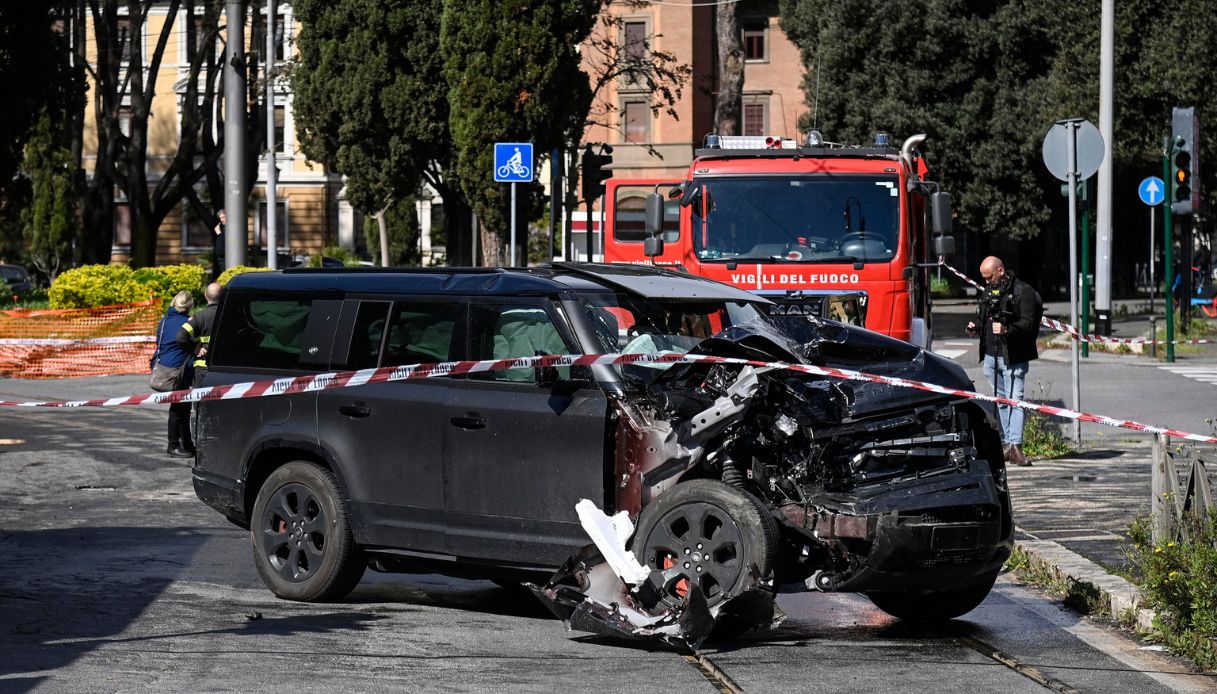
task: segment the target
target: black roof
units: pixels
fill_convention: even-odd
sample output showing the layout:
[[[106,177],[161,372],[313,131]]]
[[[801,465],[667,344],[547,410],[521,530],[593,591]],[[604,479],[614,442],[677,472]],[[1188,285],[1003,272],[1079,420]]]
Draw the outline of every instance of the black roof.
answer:
[[[764,298],[727,285],[673,270],[653,266],[586,263],[555,263],[531,268],[473,268],[451,267],[420,268],[295,268],[274,272],[252,272],[235,275],[226,288],[244,291],[301,291],[321,293],[347,293],[456,294],[473,296],[550,295],[574,291],[623,290],[642,296],[659,298],[767,302]]]

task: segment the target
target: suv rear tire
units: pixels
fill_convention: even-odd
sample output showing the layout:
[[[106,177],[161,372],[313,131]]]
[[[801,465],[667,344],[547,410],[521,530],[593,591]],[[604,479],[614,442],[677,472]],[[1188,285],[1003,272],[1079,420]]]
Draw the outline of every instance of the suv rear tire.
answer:
[[[255,565],[262,580],[277,597],[309,602],[333,601],[344,597],[358,584],[366,568],[366,560],[362,551],[354,542],[344,501],[333,472],[309,462],[293,461],[274,470],[261,487],[254,505],[250,532]]]
[[[772,517],[763,512],[762,504],[745,491],[713,480],[697,479],[678,484],[661,495],[641,512],[632,545],[635,555],[642,563],[660,571],[671,570],[662,590],[662,602],[673,607],[684,603],[689,585],[697,583],[711,607],[752,587],[748,584],[755,581],[750,568],[754,564],[762,577],[771,576],[777,555],[778,529]]]

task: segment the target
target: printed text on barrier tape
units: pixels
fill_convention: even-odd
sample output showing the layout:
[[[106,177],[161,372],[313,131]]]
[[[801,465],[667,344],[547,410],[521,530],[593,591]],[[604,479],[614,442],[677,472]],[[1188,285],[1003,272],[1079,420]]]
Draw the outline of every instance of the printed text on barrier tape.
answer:
[[[1082,333],[1075,326],[1043,316],[1040,325],[1062,332],[1068,333],[1073,339],[1083,342],[1092,342],[1112,344],[1149,344],[1155,341],[1143,338],[1121,338]],[[980,291],[984,291],[985,288],[940,258],[938,263]],[[1217,343],[1217,340],[1197,339],[1193,340],[1173,340],[1172,344],[1204,344]],[[1167,341],[1158,341],[1158,344],[1167,344]]]
[[[0,338],[0,345],[37,346],[73,346],[119,344],[136,343],[152,343],[157,340],[153,334],[144,336],[123,336],[92,338],[72,339],[42,338]]]
[[[652,354],[558,355],[495,360],[448,362],[374,368],[242,383],[115,398],[80,401],[32,402],[0,401],[1,406],[60,408],[136,406],[262,397],[322,391],[376,383],[451,376],[523,368],[635,364],[713,363],[777,368],[840,379],[874,382],[1007,405],[1060,417],[1208,443],[1217,443],[1217,438],[1103,416],[904,379],[835,368],[711,356],[669,353]]]

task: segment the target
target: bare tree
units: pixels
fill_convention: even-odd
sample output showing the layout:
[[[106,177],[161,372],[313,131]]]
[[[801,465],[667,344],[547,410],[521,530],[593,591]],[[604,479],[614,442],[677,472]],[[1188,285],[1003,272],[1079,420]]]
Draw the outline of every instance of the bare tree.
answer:
[[[74,42],[75,57],[92,78],[92,104],[96,123],[97,157],[92,176],[83,184],[85,240],[81,259],[86,262],[109,262],[113,239],[115,187],[125,193],[130,213],[132,266],[154,265],[159,228],[169,214],[184,200],[204,219],[210,218],[194,187],[204,180],[211,200],[223,199],[223,182],[218,164],[225,148],[216,97],[222,87],[219,58],[223,53],[220,21],[223,8],[222,0],[75,0],[73,35],[82,37],[85,18],[92,18],[96,63],[86,62],[84,40]],[[149,177],[149,129],[158,78],[170,37],[176,33],[186,38],[189,72],[178,86],[180,138],[176,151],[153,184]],[[257,165],[257,155],[264,143],[262,106],[257,98],[248,98],[250,109],[245,190],[251,190]],[[143,50],[148,17],[154,7],[163,8],[166,17],[147,56]],[[250,53],[244,61],[251,96],[258,93],[258,54]],[[252,46],[260,46],[265,26],[259,12],[255,11]],[[178,12],[185,9],[186,28],[177,25]],[[74,124],[77,135],[83,142],[83,128]],[[74,153],[83,153],[81,146],[74,146]],[[202,10],[195,25],[196,7]]]
[[[586,68],[590,73],[592,96],[591,106],[581,129],[569,135],[569,151],[577,155],[583,144],[584,134],[589,127],[598,126],[624,134],[625,126],[615,99],[608,97],[613,86],[630,85],[647,98],[653,116],[663,112],[675,119],[679,117],[675,108],[692,76],[692,66],[680,62],[675,53],[655,49],[655,40],[663,36],[659,34],[648,35],[640,45],[628,45],[624,38],[625,19],[610,12],[606,4],[599,17],[597,27],[581,47]],[[565,232],[569,235],[571,214],[579,206],[579,160],[574,155],[567,177],[564,205],[567,223]],[[658,157],[659,153],[647,142],[648,153]],[[649,4],[644,2],[626,2],[628,6]]]
[[[738,16],[738,3],[721,4],[716,7],[716,27],[718,54],[718,86],[714,122],[714,131],[720,134],[739,135],[742,130],[742,97],[744,85],[744,57],[741,32]]]

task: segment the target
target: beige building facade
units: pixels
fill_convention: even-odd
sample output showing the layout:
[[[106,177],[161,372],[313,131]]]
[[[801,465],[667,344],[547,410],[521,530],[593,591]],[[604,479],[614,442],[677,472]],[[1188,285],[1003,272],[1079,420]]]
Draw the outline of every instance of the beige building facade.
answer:
[[[609,113],[607,124],[587,129],[584,142],[612,144],[615,179],[685,177],[695,149],[701,146],[705,135],[712,131],[718,78],[715,21],[719,5],[701,0],[690,0],[678,3],[610,3],[608,10],[620,19],[620,27],[599,23],[594,31],[604,38],[611,31],[625,50],[665,51],[692,68],[692,76],[674,110],[676,116],[650,110],[651,96],[627,80],[613,81],[597,98],[599,102],[593,109]],[[797,139],[798,118],[807,110],[801,84],[805,72],[797,49],[780,28],[775,3],[748,3],[739,11],[745,58],[743,135],[775,135]],[[594,75],[599,66],[590,58],[584,63],[584,70]]]
[[[652,98],[640,84],[616,79],[596,96],[604,124],[587,128],[584,142],[612,144],[614,179],[683,178],[696,150],[713,127],[717,65],[714,3],[700,0],[648,4],[611,2],[607,10],[621,19],[618,26],[599,25],[593,30],[630,50],[670,52],[693,73],[671,115],[650,109]],[[357,247],[355,214],[342,198],[342,177],[305,158],[297,149],[290,85],[285,78],[275,81],[275,136],[278,166],[278,245],[280,254],[316,254],[325,246]],[[781,31],[774,2],[749,5],[770,11],[741,12],[741,26],[745,52],[744,133],[796,137],[797,119],[806,110],[801,85],[804,70],[797,50]],[[146,61],[167,21],[173,23],[157,78],[149,125],[149,184],[154,187],[176,151],[180,136],[180,107],[189,66],[186,25],[191,19],[183,9],[170,16],[165,4],[153,6],[141,37]],[[164,221],[157,237],[157,264],[193,262],[212,253],[211,228],[182,202]],[[266,254],[266,160],[261,161],[248,206],[249,254]],[[130,218],[126,199],[117,198],[112,261],[125,263],[130,253]],[[298,30],[290,2],[280,2],[277,18],[280,58],[291,55]],[[91,104],[86,109],[84,166],[88,172],[95,166],[97,146],[95,114]],[[97,63],[92,26],[86,27],[88,61]],[[600,67],[586,59],[583,68],[594,77]],[[250,46],[247,30],[246,50],[262,52],[263,46]],[[223,201],[209,201],[210,208],[219,209]]]
[[[274,85],[274,123],[277,164],[277,244],[280,254],[317,253],[326,245],[339,245],[340,206],[349,214],[349,208],[341,203],[341,177],[326,173],[322,165],[307,161],[296,146],[291,94],[287,78],[279,78]],[[183,9],[170,16],[166,5],[153,5],[142,33],[142,54],[147,64],[166,23],[171,22],[162,61],[155,78],[155,92],[148,125],[148,185],[155,186],[176,152],[180,140],[181,108],[189,66],[186,24],[191,20]],[[213,235],[208,220],[200,219],[183,200],[164,221],[159,230],[156,256],[158,264],[193,262],[212,253]],[[248,206],[249,254],[266,256],[266,159],[261,159]],[[126,262],[130,252],[130,216],[127,200],[117,191],[112,262]],[[280,3],[276,18],[279,59],[291,54],[298,29],[289,3]],[[90,173],[97,162],[96,115],[91,103],[86,108],[83,166]],[[96,66],[97,54],[91,18],[86,28],[86,59]],[[195,186],[213,212],[223,206],[223,201],[207,201],[204,183]],[[245,50],[263,52],[266,46],[250,46],[248,29]],[[120,114],[120,128],[129,115]],[[222,108],[222,99],[216,98],[216,108]]]

